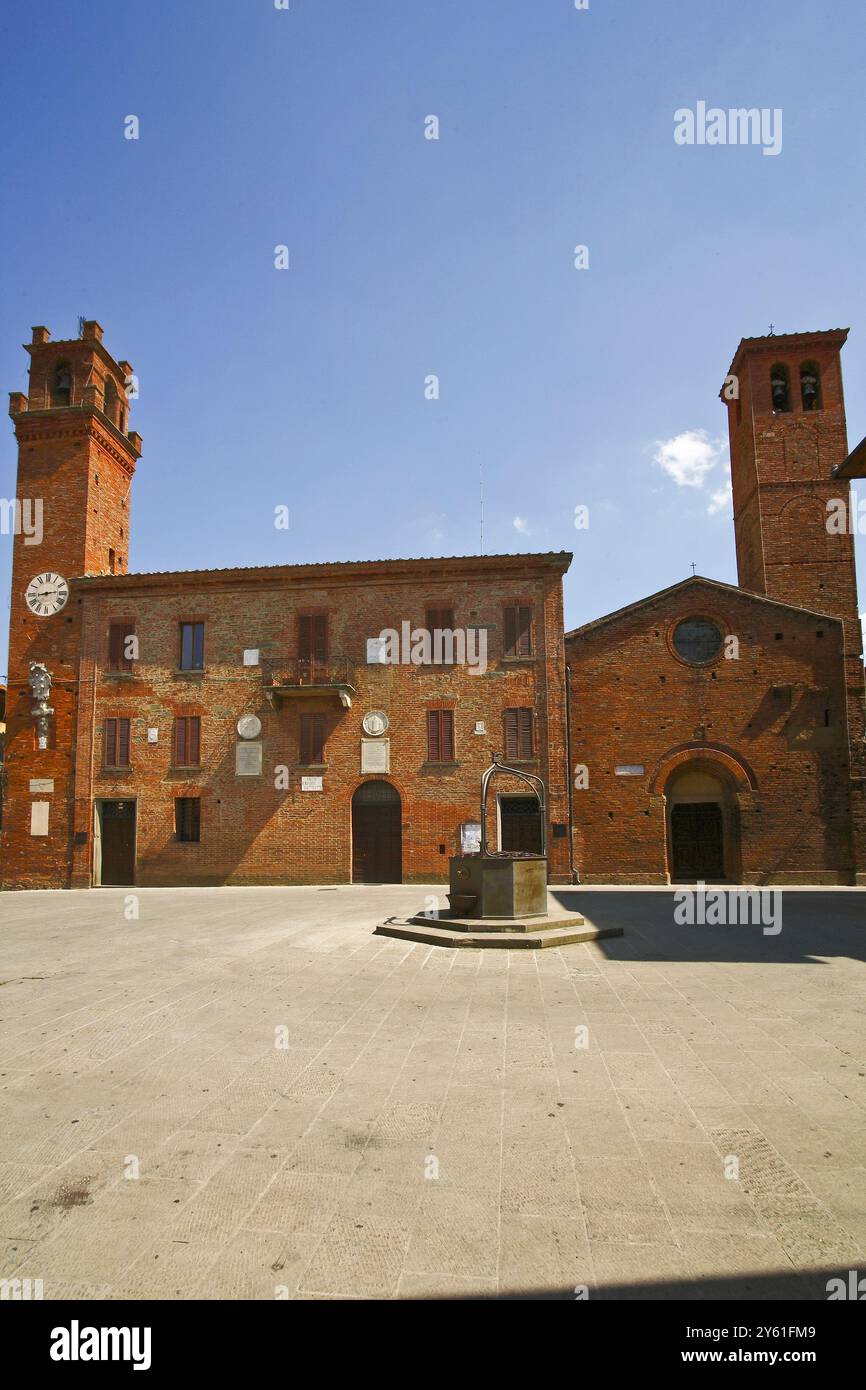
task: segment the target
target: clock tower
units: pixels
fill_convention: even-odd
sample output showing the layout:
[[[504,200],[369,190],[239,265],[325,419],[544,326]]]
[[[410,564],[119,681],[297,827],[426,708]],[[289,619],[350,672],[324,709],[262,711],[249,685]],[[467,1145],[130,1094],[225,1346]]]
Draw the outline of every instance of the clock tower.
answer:
[[[73,582],[78,576],[127,571],[130,488],[141,445],[140,435],[128,430],[128,410],[134,379],[129,362],[114,360],[103,345],[100,325],[86,320],[77,339],[52,342],[46,327],[32,329],[28,394],[12,392],[9,404],[19,448],[15,512],[9,646],[5,787],[0,867],[4,888],[69,887],[73,849],[75,736],[78,717],[86,717],[93,692],[81,687],[81,601]]]

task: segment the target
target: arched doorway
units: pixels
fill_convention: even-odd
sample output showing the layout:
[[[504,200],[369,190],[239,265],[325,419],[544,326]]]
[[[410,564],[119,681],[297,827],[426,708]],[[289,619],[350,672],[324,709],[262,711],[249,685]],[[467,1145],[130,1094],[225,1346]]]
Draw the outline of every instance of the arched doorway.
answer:
[[[735,802],[727,780],[714,768],[696,761],[682,765],[673,773],[666,786],[666,795],[670,876],[673,881],[716,881],[734,877]]]
[[[400,795],[390,783],[378,780],[364,782],[356,789],[352,801],[352,881],[363,883],[402,883],[402,809]]]

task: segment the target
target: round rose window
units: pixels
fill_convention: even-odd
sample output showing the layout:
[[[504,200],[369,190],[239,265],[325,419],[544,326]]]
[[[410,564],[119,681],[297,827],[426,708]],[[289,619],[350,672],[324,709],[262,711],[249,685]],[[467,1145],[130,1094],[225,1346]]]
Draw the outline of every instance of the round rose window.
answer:
[[[704,618],[689,618],[678,623],[673,634],[673,646],[678,655],[684,660],[692,664],[702,664],[710,661],[718,654],[723,642],[722,634],[714,622]]]

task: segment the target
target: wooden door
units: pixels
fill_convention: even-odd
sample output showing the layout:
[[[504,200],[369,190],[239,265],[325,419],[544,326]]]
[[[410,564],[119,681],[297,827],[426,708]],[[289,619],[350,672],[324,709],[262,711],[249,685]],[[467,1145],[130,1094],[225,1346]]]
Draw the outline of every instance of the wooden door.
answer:
[[[502,796],[499,803],[501,840],[500,849],[504,851],[516,851],[541,854],[541,832],[539,804],[535,797],[516,797]]]
[[[132,801],[118,802],[103,801],[101,805],[101,838],[102,864],[100,881],[103,886],[125,886],[134,884],[135,860],[136,804]]]
[[[677,881],[718,880],[724,877],[723,831],[721,806],[717,803],[682,803],[673,805],[671,813],[672,875]]]
[[[399,794],[388,782],[373,781],[362,784],[355,793],[352,804],[353,882],[374,883],[402,883],[402,809]]]

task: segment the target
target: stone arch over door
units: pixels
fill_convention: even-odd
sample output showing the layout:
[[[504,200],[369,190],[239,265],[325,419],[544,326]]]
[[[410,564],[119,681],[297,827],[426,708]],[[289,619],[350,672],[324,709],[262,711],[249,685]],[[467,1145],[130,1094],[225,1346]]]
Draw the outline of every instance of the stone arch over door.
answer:
[[[739,882],[742,875],[740,809],[736,783],[727,768],[720,761],[698,757],[676,763],[664,783],[667,870],[670,882]]]

